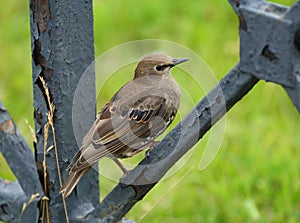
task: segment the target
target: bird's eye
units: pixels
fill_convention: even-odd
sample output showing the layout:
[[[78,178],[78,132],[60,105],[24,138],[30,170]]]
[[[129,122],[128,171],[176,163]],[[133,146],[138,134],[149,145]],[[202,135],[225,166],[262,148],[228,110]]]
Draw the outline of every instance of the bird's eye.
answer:
[[[162,71],[165,70],[168,66],[169,65],[158,65],[154,68],[158,71]]]
[[[163,70],[163,66],[161,66],[159,65],[154,68],[158,71],[162,71]]]

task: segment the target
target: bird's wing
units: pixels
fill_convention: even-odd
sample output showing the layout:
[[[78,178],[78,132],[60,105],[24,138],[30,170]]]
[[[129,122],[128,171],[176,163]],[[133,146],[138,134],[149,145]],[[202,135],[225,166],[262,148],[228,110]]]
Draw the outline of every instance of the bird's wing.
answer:
[[[168,103],[165,97],[154,95],[148,95],[135,100],[134,98],[130,97],[125,100],[119,100],[115,95],[115,101],[113,100],[106,105],[101,111],[93,127],[92,135],[89,137],[91,141],[90,145],[83,149],[75,156],[71,172],[77,171],[93,165],[100,159],[107,156],[126,157],[127,152],[135,150],[138,144],[140,148],[147,142],[151,141],[164,131],[173,119],[177,111],[177,106]]]

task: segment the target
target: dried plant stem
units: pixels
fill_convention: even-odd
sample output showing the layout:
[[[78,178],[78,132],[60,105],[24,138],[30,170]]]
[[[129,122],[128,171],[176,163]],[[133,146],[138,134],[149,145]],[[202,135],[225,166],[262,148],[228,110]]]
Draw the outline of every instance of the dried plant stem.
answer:
[[[44,148],[43,163],[42,161],[43,169],[43,175],[44,177],[43,182],[43,186],[44,192],[47,196],[48,193],[47,188],[47,175],[46,158],[46,150],[48,138],[49,123],[46,123],[44,127],[44,142],[43,146]],[[43,201],[43,209],[41,219],[42,217],[42,222],[44,222],[45,216],[46,214],[46,222],[49,223],[50,223],[49,208],[49,204],[48,206],[49,199],[42,199]]]
[[[20,214],[18,222],[21,222],[22,217],[24,212],[30,203],[34,201],[35,199],[39,198],[40,194],[38,193],[34,194],[32,194],[28,202],[25,202],[22,207],[21,214]]]
[[[51,126],[53,138],[54,149],[56,158],[56,163],[57,167],[58,175],[60,186],[61,188],[62,186],[62,180],[61,176],[59,163],[58,160],[58,155],[56,143],[56,139],[54,129],[55,131],[54,126],[52,121],[51,123],[53,124],[50,124]],[[69,223],[69,220],[67,210],[66,202],[64,196],[62,196],[64,208],[66,218],[66,222]]]
[[[58,160],[58,153],[57,149],[55,131],[54,122],[54,118],[55,106],[51,101],[48,87],[47,87],[46,83],[42,77],[40,77],[40,79],[43,85],[47,99],[47,102],[49,107],[49,111],[47,114],[48,121],[45,126],[44,129],[44,163],[43,161],[44,169],[44,186],[45,194],[47,194],[46,177],[47,172],[46,169],[46,153],[52,149],[53,148],[54,148],[57,170],[60,186],[61,187],[62,186],[62,182],[59,163]],[[48,136],[49,127],[51,127],[52,134],[53,140],[53,146],[50,146],[50,148],[46,149]],[[67,223],[69,223],[69,219],[67,211],[66,203],[64,197],[62,196],[65,214],[66,220]],[[45,206],[46,213],[47,219],[47,223],[50,222],[48,207],[48,199],[46,199]],[[44,214],[44,209],[43,212]]]

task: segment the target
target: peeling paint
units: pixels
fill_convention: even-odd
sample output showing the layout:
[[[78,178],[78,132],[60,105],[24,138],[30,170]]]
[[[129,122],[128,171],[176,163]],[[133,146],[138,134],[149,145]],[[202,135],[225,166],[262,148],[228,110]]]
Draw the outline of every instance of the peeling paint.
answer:
[[[3,133],[7,134],[11,134],[11,135],[15,134],[15,127],[12,120],[8,120],[4,121],[4,122],[0,124],[0,129]]]
[[[46,61],[45,57],[41,54],[41,47],[42,49],[41,42],[39,40],[35,40],[34,43],[34,47],[32,55],[33,60],[36,66],[40,65],[42,69],[41,73],[40,74],[46,81],[50,80],[51,75],[52,77],[53,70],[50,68],[46,66]]]
[[[262,55],[266,57],[267,58],[272,61],[273,60],[278,59],[275,53],[273,52],[269,49],[269,45],[266,45],[263,49],[262,51]]]
[[[246,31],[247,31],[248,27],[247,29],[247,25],[246,21],[241,12],[238,12],[237,16],[238,16],[240,27],[240,29],[242,29]]]
[[[220,104],[222,101],[222,97],[219,95],[217,95],[217,97],[215,99],[218,104]]]
[[[295,32],[294,43],[295,45],[300,52],[300,28]]]
[[[48,27],[48,22],[51,18],[51,14],[49,0],[33,0],[31,7],[31,8],[33,12],[33,18],[35,23],[37,23],[39,30],[40,33],[47,32],[51,31],[50,30]]]

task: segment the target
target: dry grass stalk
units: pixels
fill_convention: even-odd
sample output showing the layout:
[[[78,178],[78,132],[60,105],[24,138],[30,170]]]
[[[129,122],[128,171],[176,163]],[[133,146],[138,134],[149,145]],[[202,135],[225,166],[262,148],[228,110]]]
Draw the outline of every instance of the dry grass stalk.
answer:
[[[54,149],[56,159],[56,163],[58,174],[58,175],[60,186],[62,186],[62,182],[59,163],[58,160],[58,154],[57,150],[55,133],[54,120],[55,105],[51,102],[49,90],[45,81],[41,76],[40,78],[41,82],[42,82],[45,93],[47,99],[47,103],[49,108],[49,112],[47,114],[47,120],[48,120],[44,127],[44,160],[43,164],[44,176],[44,190],[46,195],[47,193],[47,181],[46,160],[46,154],[53,149]],[[50,223],[48,203],[49,199],[44,199],[43,201],[45,202],[43,207],[42,218],[44,221],[44,213],[46,213],[46,215],[47,223]],[[53,140],[53,145],[51,145],[47,150],[47,144],[49,128],[51,128]],[[66,218],[66,222],[69,223],[68,213],[67,212],[66,203],[64,198],[62,195],[64,208]]]

